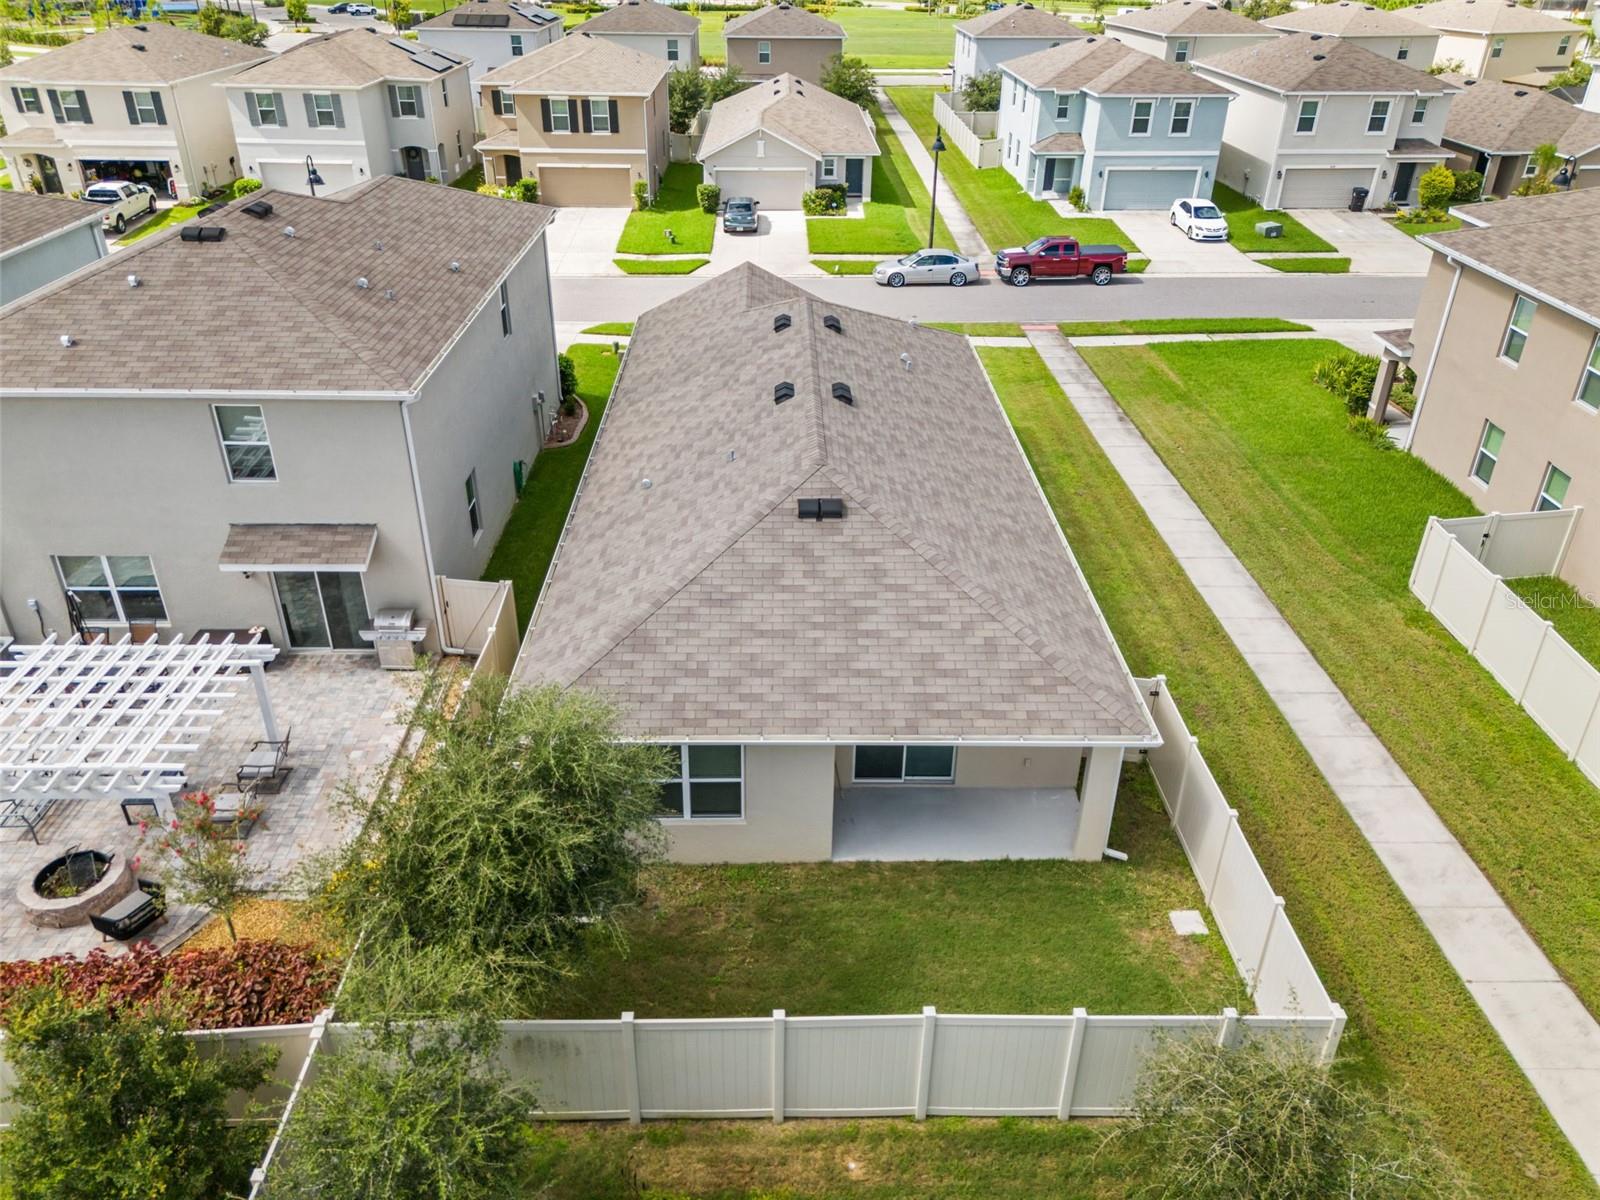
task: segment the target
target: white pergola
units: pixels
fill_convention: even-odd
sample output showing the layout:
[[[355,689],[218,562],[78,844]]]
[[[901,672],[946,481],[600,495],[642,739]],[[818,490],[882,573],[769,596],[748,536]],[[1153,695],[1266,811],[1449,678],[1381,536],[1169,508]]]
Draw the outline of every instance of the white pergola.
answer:
[[[168,805],[172,794],[185,786],[185,756],[197,751],[211,721],[219,717],[246,672],[254,685],[266,740],[279,740],[265,681],[263,666],[279,652],[272,646],[207,640],[133,643],[127,635],[115,643],[100,639],[86,643],[78,635],[63,643],[53,635],[41,644],[14,648],[0,663],[0,825],[26,823],[31,831],[55,800],[96,794],[119,800],[141,796]]]

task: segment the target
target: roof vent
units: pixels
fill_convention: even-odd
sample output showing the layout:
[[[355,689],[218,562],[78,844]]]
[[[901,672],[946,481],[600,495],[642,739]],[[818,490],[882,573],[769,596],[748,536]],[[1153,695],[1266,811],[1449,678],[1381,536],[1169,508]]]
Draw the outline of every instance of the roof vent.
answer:
[[[841,382],[835,382],[832,386],[832,394],[833,398],[853,407],[855,402],[852,391],[848,384]]]
[[[60,345],[64,348],[69,348],[75,344],[75,340],[71,334],[62,334],[59,338]]]
[[[219,226],[208,226],[186,225],[181,228],[180,235],[182,241],[189,242],[217,242],[223,240],[226,234],[226,228]]]
[[[205,217],[220,211],[226,206],[225,203],[219,202],[208,205],[200,210],[196,215],[199,217]]]
[[[285,226],[282,232],[285,237],[292,238],[296,237],[296,229],[291,225]]]
[[[396,289],[390,288],[384,290],[384,298],[388,301],[395,301],[397,297]]]
[[[786,313],[781,313],[774,316],[773,326],[774,332],[780,332],[786,330],[791,326],[792,320],[790,314]]]
[[[1318,33],[1311,33],[1309,36],[1309,40],[1314,41],[1322,40],[1322,34]]]
[[[911,371],[913,364],[912,356],[906,352],[900,354],[900,360],[906,371]]]
[[[140,23],[131,27],[141,32],[148,32],[149,28],[148,24]]]
[[[1513,94],[1517,97],[1524,97],[1529,93],[1523,89],[1516,89]]]
[[[141,279],[137,274],[131,273],[125,278],[130,289],[137,288],[141,285]]]
[[[384,246],[381,240],[374,242],[373,247],[375,251],[380,252],[384,251]]]
[[[273,206],[265,200],[258,200],[245,205],[241,211],[258,219],[264,219],[273,213]]]
[[[781,404],[785,401],[793,398],[795,394],[795,387],[793,383],[788,381],[784,381],[777,384],[774,388],[774,393],[773,397],[775,405]]]
[[[370,288],[370,282],[366,276],[356,278],[355,285],[358,289],[363,290]]]
[[[842,324],[837,315],[831,314],[826,314],[823,319],[823,327],[836,333],[842,334]]]
[[[1317,54],[1312,56],[1314,61],[1324,61],[1327,56],[1323,54]]]
[[[641,490],[649,490],[653,487],[651,479],[647,477],[641,479],[640,484]]]
[[[146,46],[142,43],[130,43],[130,47],[135,51],[142,52],[146,52]]]
[[[826,519],[841,519],[846,515],[842,498],[800,498],[797,502],[797,515],[799,519],[820,521]]]
[[[462,269],[462,264],[457,260],[453,260],[449,263],[448,268],[451,273],[460,273]]]

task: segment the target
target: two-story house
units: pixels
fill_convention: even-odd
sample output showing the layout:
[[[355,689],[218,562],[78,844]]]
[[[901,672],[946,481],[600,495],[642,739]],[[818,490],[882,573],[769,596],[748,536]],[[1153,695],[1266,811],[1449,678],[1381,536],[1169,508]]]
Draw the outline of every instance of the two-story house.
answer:
[[[1576,524],[1561,575],[1589,596],[1600,595],[1600,426],[1600,239],[1573,234],[1600,229],[1600,190],[1591,189],[1467,206],[1453,210],[1465,221],[1462,229],[1421,238],[1434,253],[1412,330],[1395,332],[1419,380],[1408,448],[1456,484],[1485,511],[1506,513],[1581,506],[1587,510]]]
[[[1287,35],[1197,63],[1195,72],[1236,92],[1225,127],[1218,179],[1270,209],[1348,207],[1356,188],[1367,189],[1365,207],[1414,203],[1418,178],[1431,166],[1452,158],[1440,143],[1455,85],[1343,40],[1313,33]]]
[[[385,174],[449,183],[476,165],[474,100],[466,61],[415,42],[359,27],[300,43],[276,58],[231,77],[223,84],[245,172],[278,189],[304,192],[320,187],[330,193]]]
[[[475,87],[484,73],[562,37],[564,29],[560,13],[520,0],[466,0],[411,27],[419,43],[469,63],[470,83]]]
[[[435,576],[479,578],[558,405],[559,385],[544,237],[551,212],[545,208],[385,175],[326,198],[262,189],[179,228],[167,229],[7,307],[0,316],[6,366],[0,385],[0,561],[0,626],[26,635],[69,630],[69,593],[86,626],[119,636],[131,621],[152,622],[173,633],[264,626],[275,645],[296,650],[367,650],[359,632],[378,608],[404,606],[431,627],[425,649],[436,650],[441,623]],[[129,336],[130,304],[154,315]]]
[[[526,178],[538,179],[540,202],[557,206],[632,207],[634,183],[643,182],[652,197],[668,163],[670,150],[667,87],[671,67],[668,60],[580,31],[485,74],[480,82],[480,121],[485,135],[478,143],[488,181],[502,186]]]
[[[664,59],[673,69],[698,70],[700,66],[699,19],[689,12],[650,0],[621,0],[616,5],[597,14],[579,26],[577,31],[608,39],[623,47]]]
[[[1538,173],[1534,152],[1541,145],[1554,145],[1575,188],[1600,186],[1600,113],[1577,107],[1536,88],[1488,80],[1445,76],[1462,89],[1452,100],[1443,136],[1444,146],[1456,153],[1451,167],[1475,170],[1484,176],[1484,195],[1507,197],[1527,178]]]
[[[1176,64],[1186,64],[1275,38],[1277,32],[1233,12],[1214,0],[1170,0],[1163,4],[1108,16],[1105,20],[1105,33],[1140,51]]]
[[[972,78],[998,69],[1003,62],[1040,51],[1084,35],[1084,31],[1069,20],[1038,8],[1026,0],[1020,3],[1008,4],[958,23],[955,28],[953,68],[954,89],[958,91]]]
[[[784,0],[729,19],[723,29],[728,65],[735,67],[747,78],[767,78],[786,74],[814,82],[819,80],[829,59],[844,54],[845,31],[843,27]]]
[[[231,182],[241,174],[231,121],[212,88],[215,83],[273,55],[264,50],[157,22],[108,28],[69,44],[0,69],[0,112],[8,132],[0,143],[17,188],[36,185],[49,193],[77,193],[98,180],[123,180],[150,185],[160,194],[188,200]]]
[[[1573,65],[1588,38],[1583,28],[1563,18],[1523,7],[1512,0],[1436,0],[1402,10],[1405,15],[1440,33],[1435,62],[1441,64],[1462,63],[1461,72],[1473,77],[1543,86]]]
[[[1090,36],[1001,64],[1002,90],[997,129],[1005,168],[1035,197],[1065,196],[1074,186],[1083,186],[1092,209],[1164,209],[1181,196],[1210,196],[1230,97],[1227,89],[1198,77],[1185,68],[1134,50],[1113,39]]]
[[[1338,0],[1296,9],[1261,21],[1264,26],[1286,33],[1317,33],[1335,37],[1421,70],[1427,70],[1434,60],[1440,35],[1435,30],[1400,12],[1375,7],[1357,0]]]
[[[56,195],[39,195],[30,191],[0,190],[0,307],[106,256],[108,250],[102,227],[103,210],[99,206]]]

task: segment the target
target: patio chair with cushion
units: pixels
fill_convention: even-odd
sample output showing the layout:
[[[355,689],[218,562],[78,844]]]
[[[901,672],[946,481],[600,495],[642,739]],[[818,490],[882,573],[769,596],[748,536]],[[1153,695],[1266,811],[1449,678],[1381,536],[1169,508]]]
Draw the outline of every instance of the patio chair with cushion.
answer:
[[[236,772],[236,782],[241,788],[248,784],[253,785],[257,791],[275,794],[279,792],[291,769],[287,761],[291,734],[287,731],[281,740],[257,740]]]
[[[236,836],[241,840],[249,837],[262,813],[262,808],[257,799],[257,786],[252,783],[225,783],[212,794],[212,825],[233,826]]]

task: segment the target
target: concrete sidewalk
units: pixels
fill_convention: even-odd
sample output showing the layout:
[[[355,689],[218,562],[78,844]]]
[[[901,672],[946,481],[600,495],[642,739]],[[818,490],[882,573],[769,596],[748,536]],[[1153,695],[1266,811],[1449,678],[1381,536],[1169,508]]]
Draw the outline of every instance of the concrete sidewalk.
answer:
[[[1056,332],[1031,332],[1031,341],[1196,587],[1306,748],[1311,757],[1443,952],[1590,1171],[1600,1177],[1600,1027],[1434,811],[1075,350]]]
[[[947,181],[942,180],[934,204],[957,243],[956,249],[981,261],[987,260],[990,254],[975,226],[959,203]],[[876,94],[887,123],[905,149],[924,186],[932,191],[933,161],[930,153],[886,94],[880,89]],[[961,153],[955,149],[945,153]]]

